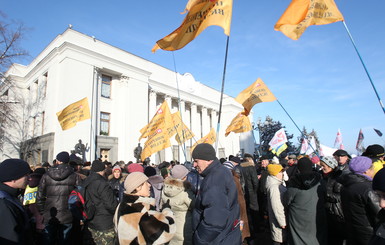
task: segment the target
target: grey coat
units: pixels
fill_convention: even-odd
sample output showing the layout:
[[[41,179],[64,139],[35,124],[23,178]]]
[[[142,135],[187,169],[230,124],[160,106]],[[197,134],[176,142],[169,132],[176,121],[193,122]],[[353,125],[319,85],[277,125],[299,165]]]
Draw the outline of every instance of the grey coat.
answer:
[[[327,244],[327,225],[324,204],[324,191],[320,183],[321,177],[318,173],[313,172],[309,173],[303,174],[298,174],[292,177],[289,181],[287,191],[284,196],[284,203],[287,208],[288,214],[288,238],[289,244],[302,245],[306,245],[310,244],[314,245],[323,244]]]
[[[273,241],[281,243],[286,240],[286,231],[281,228],[286,225],[286,218],[284,206],[282,202],[284,193],[286,192],[286,188],[283,184],[283,180],[281,180],[274,176],[268,176],[267,179],[266,184],[268,199],[268,207],[269,221],[271,225],[271,237]]]

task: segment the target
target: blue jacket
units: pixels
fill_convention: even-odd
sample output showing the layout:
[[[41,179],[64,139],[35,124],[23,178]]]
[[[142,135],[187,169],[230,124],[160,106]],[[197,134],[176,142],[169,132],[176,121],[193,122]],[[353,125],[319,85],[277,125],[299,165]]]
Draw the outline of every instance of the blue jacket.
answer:
[[[208,244],[213,245],[217,244],[226,245],[234,245],[241,244],[241,234],[239,225],[240,217],[240,210],[238,202],[238,194],[231,172],[221,164],[218,160],[214,160],[201,174],[204,178],[201,184],[200,190],[198,193],[193,214],[193,240],[195,245],[202,244]]]

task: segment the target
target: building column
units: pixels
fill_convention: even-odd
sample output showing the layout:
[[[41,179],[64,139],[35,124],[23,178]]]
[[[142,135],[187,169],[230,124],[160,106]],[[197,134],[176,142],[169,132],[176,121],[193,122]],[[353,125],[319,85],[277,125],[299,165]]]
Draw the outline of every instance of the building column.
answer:
[[[149,102],[149,109],[148,122],[150,121],[155,114],[156,112],[157,106],[156,102],[157,104],[157,95],[156,91],[152,90],[150,91]]]
[[[175,160],[173,159],[173,155],[172,148],[174,144],[175,146],[175,141],[172,139],[170,139],[171,145],[171,147],[164,149],[165,153],[165,160],[169,162],[172,160]],[[170,111],[171,114],[172,99],[171,96],[167,95],[165,95],[165,100],[167,103],[169,107]]]
[[[185,109],[185,102],[184,100],[180,100],[180,106],[179,104],[181,118],[183,123],[187,126],[189,125],[187,119],[188,116]],[[182,163],[186,161],[188,159],[185,159],[185,154],[183,150],[186,145],[187,141],[186,143],[179,145],[179,150],[180,162]]]
[[[210,129],[210,124],[208,114],[208,109],[206,107],[202,107],[202,130],[201,128],[203,136],[207,135],[209,133]]]

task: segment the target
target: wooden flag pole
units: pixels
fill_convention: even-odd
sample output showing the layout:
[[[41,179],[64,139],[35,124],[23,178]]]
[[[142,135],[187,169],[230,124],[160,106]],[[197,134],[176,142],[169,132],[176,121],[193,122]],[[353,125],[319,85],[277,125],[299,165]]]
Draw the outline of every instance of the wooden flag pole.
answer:
[[[226,49],[225,54],[224,65],[222,81],[221,93],[220,100],[218,116],[218,120],[216,134],[215,151],[217,152],[219,137],[220,124],[221,120],[222,104],[224,91],[225,79],[227,63],[228,52],[229,40],[229,36],[227,36]]]
[[[381,99],[378,93],[370,75],[362,58],[356,46],[352,36],[345,22],[346,21],[342,21],[344,25],[345,29],[347,32],[353,45],[358,56],[368,77],[374,91],[376,95],[382,109],[385,115],[385,109]]]

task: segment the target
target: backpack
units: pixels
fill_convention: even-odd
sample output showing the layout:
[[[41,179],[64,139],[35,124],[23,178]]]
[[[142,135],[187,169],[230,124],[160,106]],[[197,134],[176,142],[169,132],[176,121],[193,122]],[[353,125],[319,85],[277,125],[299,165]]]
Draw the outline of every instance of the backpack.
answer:
[[[79,185],[80,186],[75,186],[75,187],[71,192],[68,199],[68,203],[69,209],[72,213],[73,217],[74,217],[79,220],[86,221],[92,220],[95,214],[96,209],[95,206],[92,201],[91,198],[86,198],[86,187]]]

